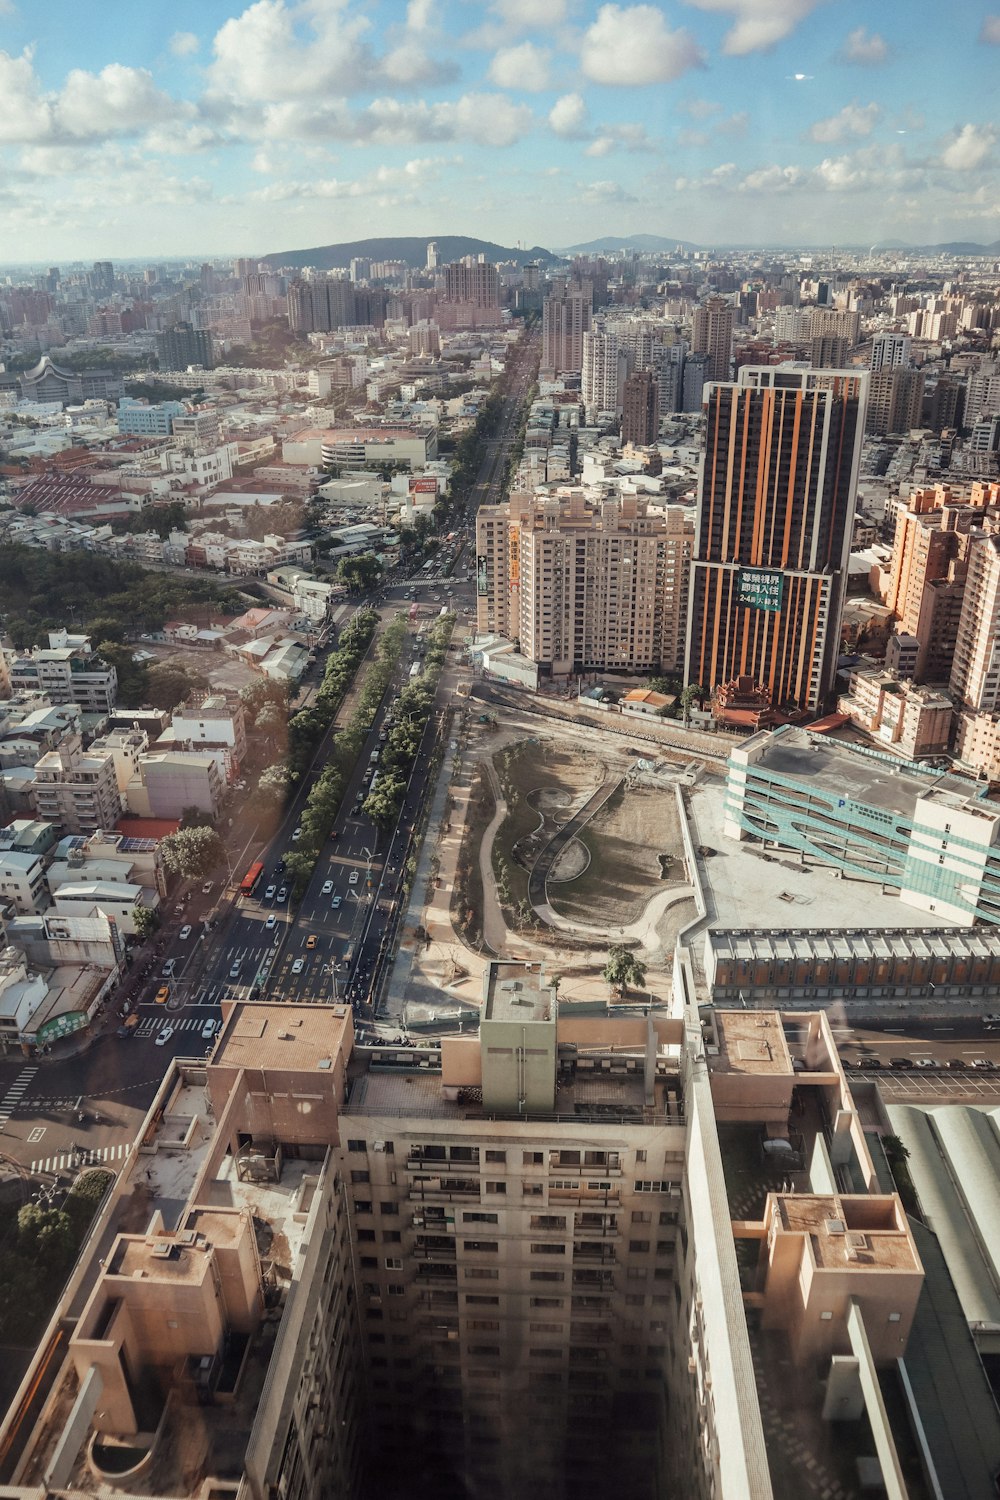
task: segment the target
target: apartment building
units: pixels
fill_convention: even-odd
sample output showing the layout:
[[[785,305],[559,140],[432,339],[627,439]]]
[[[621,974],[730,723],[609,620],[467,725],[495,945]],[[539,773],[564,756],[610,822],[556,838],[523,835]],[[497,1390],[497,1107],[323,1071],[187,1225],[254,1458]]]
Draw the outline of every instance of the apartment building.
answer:
[[[824,1013],[696,1007],[706,994],[685,953],[676,980],[688,998],[654,1013],[572,1017],[537,964],[494,963],[485,975],[480,1033],[411,1050],[356,1047],[348,1008],[236,1003],[206,1066],[174,1060],[141,1128],[143,1151],[124,1164],[93,1246],[66,1293],[75,1311],[68,1343],[58,1351],[46,1419],[0,1430],[12,1473],[11,1500],[34,1498],[33,1476],[71,1500],[115,1490],[127,1500],[149,1491],[178,1500],[237,1493],[251,1500],[354,1500],[362,1494],[548,1496],[553,1500],[771,1498],[846,1486],[862,1452],[892,1497],[901,1497],[899,1442],[912,1462],[912,1438],[879,1397],[879,1381],[896,1381],[919,1303],[924,1271],[898,1197],[882,1191]],[[150,1219],[146,1232],[102,1233],[140,1183]],[[981,1433],[985,1448],[997,1445],[996,1422]],[[122,1448],[140,1472],[122,1473]],[[783,1143],[780,1163],[761,1146]],[[779,1394],[791,1378],[794,1404]]]
[[[659,387],[653,372],[644,368],[636,372],[625,381],[623,392],[623,404],[621,438],[623,447],[631,444],[641,447],[652,445],[656,441],[659,430]]]
[[[1000,533],[981,535],[971,549],[949,688],[961,706],[979,713],[994,713],[1000,708]]]
[[[543,498],[515,494],[505,506],[481,507],[477,517],[478,630],[519,640],[521,652],[547,675],[592,671],[677,671],[683,661],[688,577],[695,528],[689,513],[679,506],[651,513],[644,501],[632,495],[590,506],[580,490]]]
[[[691,349],[693,354],[707,354],[706,381],[727,381],[730,376],[734,314],[733,303],[721,297],[711,297],[695,308],[692,319]]]
[[[884,365],[870,376],[865,428],[867,435],[878,436],[905,434],[921,426],[925,376],[923,371],[896,366]]]
[[[12,691],[41,691],[56,705],[75,703],[85,712],[100,714],[113,710],[117,695],[117,674],[115,668],[95,655],[88,636],[71,636],[65,631],[49,632],[49,646],[15,657],[9,666]]]
[[[540,370],[543,374],[557,375],[579,373],[583,365],[583,337],[592,327],[593,287],[589,281],[580,282],[560,278],[553,283],[550,293],[543,301],[542,352]]]
[[[594,331],[583,334],[583,353],[581,377],[581,391],[588,422],[594,422],[600,413],[617,417],[622,411],[624,386],[632,370],[633,358],[631,350],[620,344],[617,334]]]
[[[686,678],[710,691],[747,674],[770,691],[775,704],[818,711],[834,683],[862,447],[866,374],[853,371],[822,371],[796,365],[740,368],[738,382],[707,386],[706,441],[699,486],[696,547],[691,567]]]
[[[949,695],[936,689],[916,686],[911,682],[905,682],[888,670],[858,669],[849,673],[848,690],[838,701],[838,712],[847,714],[854,725],[908,760],[917,760],[942,755],[948,751],[952,731],[953,705]]]
[[[118,786],[114,755],[109,751],[83,751],[78,737],[68,737],[36,763],[33,797],[38,817],[65,833],[90,834],[98,830],[114,828],[124,809],[123,798]]]

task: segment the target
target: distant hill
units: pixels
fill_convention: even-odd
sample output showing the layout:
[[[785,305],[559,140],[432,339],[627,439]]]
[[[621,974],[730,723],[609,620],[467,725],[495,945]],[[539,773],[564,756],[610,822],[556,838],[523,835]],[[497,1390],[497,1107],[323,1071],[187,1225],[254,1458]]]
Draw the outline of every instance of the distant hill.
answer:
[[[299,250],[270,253],[262,258],[275,266],[302,268],[308,266],[323,270],[347,267],[354,258],[381,260],[401,260],[416,269],[426,265],[427,244],[436,242],[440,264],[446,264],[468,255],[485,254],[490,262],[513,261],[520,265],[533,261],[549,263],[557,257],[540,245],[526,249],[505,247],[493,242],[465,236],[445,235],[378,237]]]
[[[692,242],[651,234],[634,234],[617,237],[605,236],[588,242],[567,247],[562,253],[566,255],[577,254],[597,254],[614,252],[624,249],[630,249],[646,253],[668,252],[680,247],[685,250],[696,250],[704,248]]]

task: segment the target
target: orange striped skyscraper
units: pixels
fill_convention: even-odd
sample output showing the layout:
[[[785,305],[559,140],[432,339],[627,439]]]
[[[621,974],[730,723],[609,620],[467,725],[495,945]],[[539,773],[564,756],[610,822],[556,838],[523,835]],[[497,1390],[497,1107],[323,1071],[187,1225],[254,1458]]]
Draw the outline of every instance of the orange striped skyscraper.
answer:
[[[706,436],[690,582],[686,680],[711,690],[745,675],[768,688],[774,705],[819,710],[834,683],[863,434],[867,373],[860,370],[828,370],[786,365],[741,368],[736,382],[705,386]]]

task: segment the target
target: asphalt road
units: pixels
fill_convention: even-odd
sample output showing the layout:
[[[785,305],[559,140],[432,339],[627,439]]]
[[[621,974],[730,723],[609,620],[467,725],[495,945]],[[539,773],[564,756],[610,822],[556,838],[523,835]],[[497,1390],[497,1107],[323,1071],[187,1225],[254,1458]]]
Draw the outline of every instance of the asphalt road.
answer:
[[[346,792],[330,839],[297,912],[278,899],[283,874],[277,866],[288,849],[314,778],[325,762],[335,728],[325,739],[277,831],[256,815],[251,794],[234,808],[227,838],[235,881],[255,858],[263,860],[266,872],[252,898],[233,897],[224,880],[191,891],[178,910],[170,908],[146,974],[132,974],[125,987],[133,990],[127,1033],[105,1032],[83,1053],[28,1061],[14,1054],[0,1060],[0,1170],[32,1174],[43,1183],[70,1178],[88,1162],[121,1163],[172,1055],[202,1057],[221,1023],[221,1001],[253,997],[304,1003],[353,1002],[360,1019],[373,1019],[369,998],[375,995],[399,911],[403,875],[424,798],[441,718],[444,688],[424,732],[398,825],[382,834],[356,808],[383,725],[415,656],[405,648],[397,681],[387,694]],[[465,517],[456,521],[454,541],[444,544],[430,573],[391,581],[374,601],[385,619],[416,602],[425,621],[447,606],[466,624],[474,611],[474,517],[479,505],[499,501],[511,448],[517,436],[523,402],[537,371],[538,337],[519,350],[495,436],[487,443]],[[158,1005],[154,997],[162,984],[169,988],[168,1001]],[[322,651],[313,673],[322,674]]]

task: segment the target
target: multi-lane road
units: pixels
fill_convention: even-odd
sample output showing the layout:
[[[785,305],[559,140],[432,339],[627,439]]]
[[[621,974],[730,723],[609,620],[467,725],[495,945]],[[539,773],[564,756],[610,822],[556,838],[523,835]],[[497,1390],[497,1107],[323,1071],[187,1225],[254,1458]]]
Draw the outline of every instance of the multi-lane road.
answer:
[[[526,397],[538,367],[538,339],[528,339],[515,356],[495,433],[484,447],[479,473],[448,553],[448,565],[386,586],[375,601],[385,622],[415,601],[421,612],[406,640],[395,681],[382,703],[309,886],[295,909],[279,897],[283,884],[282,860],[295,844],[294,833],[314,777],[324,766],[334,731],[326,737],[279,827],[273,831],[257,818],[251,794],[234,816],[229,838],[233,883],[215,881],[207,891],[196,885],[179,912],[172,907],[148,973],[134,990],[128,1029],[111,1027],[76,1055],[29,1061],[14,1055],[0,1059],[0,1166],[47,1181],[72,1175],[86,1161],[121,1161],[171,1056],[200,1056],[212,1048],[224,1000],[259,998],[300,1003],[352,1002],[359,1020],[377,1025],[376,1006],[402,899],[402,888],[443,722],[444,685],[423,736],[396,827],[381,833],[360,810],[396,697],[415,659],[414,632],[443,608],[455,609],[460,625],[467,623],[475,605],[474,517],[479,505],[498,502]],[[237,896],[234,889],[246,867],[259,858],[265,871],[252,897]],[[154,998],[163,985],[170,991],[163,1005]]]

